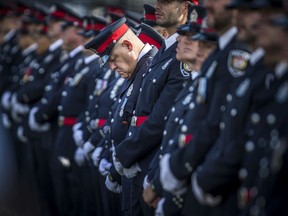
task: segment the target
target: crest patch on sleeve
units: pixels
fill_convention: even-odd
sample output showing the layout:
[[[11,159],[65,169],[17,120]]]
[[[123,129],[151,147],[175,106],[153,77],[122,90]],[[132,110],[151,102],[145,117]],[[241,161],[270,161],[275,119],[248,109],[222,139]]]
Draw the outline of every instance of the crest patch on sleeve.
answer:
[[[246,68],[247,68],[250,56],[251,55],[247,52],[242,50],[232,50],[229,54],[227,65],[229,71],[233,77],[239,77],[245,74]]]
[[[186,77],[190,76],[192,69],[190,66],[185,63],[181,62],[180,65],[180,70],[183,76]]]

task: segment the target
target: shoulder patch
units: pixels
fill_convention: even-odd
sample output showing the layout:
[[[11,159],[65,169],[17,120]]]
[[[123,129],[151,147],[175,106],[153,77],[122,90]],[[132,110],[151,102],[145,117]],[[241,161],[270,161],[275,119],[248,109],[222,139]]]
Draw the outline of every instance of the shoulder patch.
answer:
[[[250,55],[248,52],[241,50],[234,50],[230,51],[228,58],[227,66],[229,71],[233,77],[239,77],[245,74],[246,68],[247,68],[250,57]]]
[[[181,74],[185,77],[191,76],[190,75],[192,71],[192,69],[185,63],[181,62],[180,64],[180,68]]]
[[[162,70],[165,70],[173,59],[172,58],[170,59],[162,66]]]

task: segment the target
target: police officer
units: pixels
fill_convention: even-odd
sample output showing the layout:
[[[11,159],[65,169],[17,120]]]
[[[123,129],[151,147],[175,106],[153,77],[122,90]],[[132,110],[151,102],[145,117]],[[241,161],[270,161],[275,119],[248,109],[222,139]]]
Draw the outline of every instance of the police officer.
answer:
[[[166,114],[180,90],[183,88],[183,83],[187,75],[183,75],[180,71],[180,62],[175,59],[176,40],[177,34],[176,35],[177,26],[186,23],[188,11],[188,2],[184,1],[157,1],[156,8],[156,16],[157,24],[166,28],[170,36],[169,38],[165,40],[165,44],[161,48],[158,54],[154,57],[153,62],[149,69],[145,74],[144,82],[141,87],[141,91],[137,103],[127,138],[120,143],[115,149],[114,165],[119,173],[123,169],[123,174],[127,177],[132,178],[131,187],[132,187],[131,210],[131,215],[149,215],[153,214],[153,209],[148,207],[142,198],[143,184],[144,177],[147,173],[149,164],[153,157],[159,146],[164,125],[163,121]],[[149,145],[147,142],[149,139]]]
[[[122,77],[126,79],[126,80],[121,90],[118,103],[112,120],[110,129],[111,137],[113,138],[112,143],[116,144],[124,138],[131,120],[132,114],[139,91],[143,76],[142,75],[147,69],[147,65],[149,65],[149,61],[156,53],[157,49],[152,47],[148,44],[144,44],[128,27],[125,23],[127,19],[122,18],[109,26],[94,39],[86,45],[86,47],[94,50],[101,55],[104,60],[109,62],[110,68],[114,70]],[[100,162],[100,168],[104,162],[108,168],[108,161],[103,158]],[[101,45],[106,43],[106,45]]]

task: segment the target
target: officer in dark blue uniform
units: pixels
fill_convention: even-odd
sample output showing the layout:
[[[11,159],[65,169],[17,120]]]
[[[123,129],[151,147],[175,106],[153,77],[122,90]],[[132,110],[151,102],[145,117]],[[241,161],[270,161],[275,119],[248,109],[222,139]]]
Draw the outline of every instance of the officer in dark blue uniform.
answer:
[[[280,118],[274,116],[274,110],[281,116],[280,112],[269,105],[263,105],[269,103],[271,99],[275,103],[273,98],[277,87],[283,78],[277,78],[264,67],[261,60],[263,56],[261,49],[253,51],[250,60],[250,65],[242,82],[236,84],[229,94],[230,100],[227,101],[220,125],[229,125],[229,128],[221,128],[220,135],[211,151],[210,151],[198,172],[192,178],[193,191],[201,203],[211,205],[222,203],[216,208],[226,208],[226,214],[230,216],[232,211],[237,212],[237,202],[235,198],[231,202],[231,197],[236,194],[236,190],[239,186],[239,179],[245,181],[246,185],[239,189],[239,196],[238,206],[246,207],[252,197],[257,193],[257,187],[248,187],[250,181],[255,182],[255,175],[253,175],[263,168],[263,173],[266,165],[258,167],[260,159],[256,159],[259,157],[265,160],[265,156],[269,151],[265,146],[265,139],[269,136],[271,131],[277,124]],[[257,12],[249,11],[250,8],[256,6],[250,1],[234,1],[229,7],[234,8],[238,8],[240,15],[238,21],[240,25],[245,27],[246,33],[239,31],[239,39],[245,39],[251,47],[255,47],[256,38],[260,39],[262,35],[256,35],[251,26],[261,23],[266,23],[263,18],[259,20],[260,16]],[[263,144],[258,152],[260,154],[255,153],[256,146],[259,141]],[[246,167],[240,170],[240,164],[244,157]],[[271,77],[275,77],[274,81],[269,82]],[[258,111],[263,110],[262,115]],[[252,33],[250,38],[248,32]],[[230,202],[229,206],[224,204]],[[267,120],[263,121],[262,116]],[[266,55],[265,59],[270,58]],[[254,213],[250,212],[249,215]],[[276,47],[274,43],[273,47]]]
[[[126,80],[119,94],[117,106],[114,112],[110,127],[111,139],[112,145],[120,143],[125,138],[133,113],[138,96],[143,77],[143,74],[146,70],[153,57],[157,51],[156,47],[152,47],[148,44],[145,44],[131,31],[125,23],[127,19],[122,18],[109,26],[90,43],[85,46],[94,50],[108,60],[110,68],[117,71],[121,77],[125,78]],[[102,158],[99,165],[99,169],[104,167],[104,162],[108,172],[112,165],[106,158]],[[111,183],[115,180],[107,177],[105,181]],[[107,47],[102,47],[101,44],[107,42]],[[132,56],[127,55],[127,52],[133,52]],[[126,214],[127,209],[122,209],[124,214]],[[104,51],[108,46],[108,52]],[[125,195],[130,197],[129,193]]]
[[[165,45],[162,46],[159,52],[154,58],[152,64],[149,69],[144,75],[144,80],[140,90],[140,93],[127,136],[128,137],[115,147],[114,160],[114,164],[118,172],[122,172],[125,176],[132,179],[131,184],[132,189],[131,194],[131,215],[149,215],[153,214],[154,210],[148,207],[142,198],[143,182],[145,176],[148,170],[149,164],[158,148],[161,141],[162,133],[164,126],[164,118],[173,102],[176,97],[183,87],[184,80],[189,76],[186,74],[182,74],[180,70],[180,62],[175,59],[177,45],[176,40],[177,35],[176,32],[177,26],[186,22],[188,11],[188,2],[174,2],[158,1],[156,7],[156,15],[157,23],[161,26],[165,26],[171,37],[165,40]],[[176,14],[171,11],[177,7],[179,10]],[[167,9],[164,4],[171,4],[171,8]],[[173,22],[167,20],[169,15]]]
[[[193,95],[194,88],[197,83],[197,77],[199,74],[199,68],[198,62],[200,62],[200,57],[197,61],[197,56],[201,56],[201,58],[205,58],[216,46],[217,36],[214,37],[214,46],[212,40],[207,44],[211,44],[210,49],[207,50],[204,56],[200,54],[197,41],[192,40],[192,36],[199,32],[200,28],[201,22],[205,16],[205,8],[200,6],[193,6],[192,10],[195,15],[189,24],[179,26],[177,32],[179,35],[177,38],[178,44],[176,57],[181,63],[181,69],[183,72],[190,73],[191,79],[189,79],[184,89],[179,94],[175,100],[175,102],[165,118],[165,127],[158,155],[157,153],[150,165],[150,170],[144,184],[148,184],[146,189],[144,191],[144,198],[147,203],[153,206],[153,202],[157,199],[155,192],[163,201],[165,197],[165,202],[161,201],[157,210],[158,213],[161,207],[165,215],[175,215],[181,213],[181,208],[172,201],[182,199],[184,198],[179,196],[172,197],[162,190],[159,177],[159,161],[165,153],[172,152],[178,148],[178,136],[176,136],[176,140],[174,140],[175,134],[178,132],[179,124],[183,122],[183,118],[186,113],[190,111],[190,107]],[[201,45],[201,51],[204,51],[203,47]],[[153,192],[150,191],[152,188]]]

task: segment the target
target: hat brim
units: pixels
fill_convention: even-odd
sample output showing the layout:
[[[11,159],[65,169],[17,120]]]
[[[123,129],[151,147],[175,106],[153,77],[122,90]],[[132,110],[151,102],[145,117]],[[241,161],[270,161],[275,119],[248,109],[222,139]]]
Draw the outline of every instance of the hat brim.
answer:
[[[214,33],[207,33],[201,32],[197,34],[192,36],[192,38],[191,36],[192,40],[196,40],[206,42],[213,43],[217,43],[218,41],[218,36]]]

